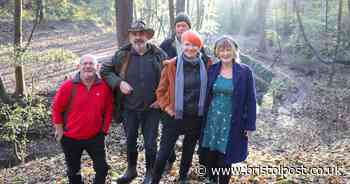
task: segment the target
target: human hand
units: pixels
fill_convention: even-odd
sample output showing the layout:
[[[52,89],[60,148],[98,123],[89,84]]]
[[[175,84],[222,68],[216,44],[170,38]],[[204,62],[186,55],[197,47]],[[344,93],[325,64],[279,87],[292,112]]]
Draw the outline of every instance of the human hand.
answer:
[[[165,108],[165,111],[169,116],[174,117],[175,115],[175,113],[169,106]]]
[[[125,95],[129,95],[132,91],[133,89],[127,82],[123,81],[120,83],[120,91]]]

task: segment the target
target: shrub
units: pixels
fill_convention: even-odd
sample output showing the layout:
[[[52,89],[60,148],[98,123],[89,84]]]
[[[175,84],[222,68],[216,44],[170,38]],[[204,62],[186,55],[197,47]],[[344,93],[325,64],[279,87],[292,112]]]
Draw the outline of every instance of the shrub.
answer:
[[[13,148],[14,155],[19,161],[24,162],[27,155],[27,144],[29,141],[28,136],[30,131],[38,131],[40,132],[44,130],[43,127],[47,127],[49,125],[50,117],[50,113],[48,107],[42,99],[38,98],[33,99],[32,97],[26,98],[27,104],[23,106],[17,104],[11,105],[5,104],[1,104],[0,113],[0,119],[2,123],[0,125],[1,139],[11,144]]]

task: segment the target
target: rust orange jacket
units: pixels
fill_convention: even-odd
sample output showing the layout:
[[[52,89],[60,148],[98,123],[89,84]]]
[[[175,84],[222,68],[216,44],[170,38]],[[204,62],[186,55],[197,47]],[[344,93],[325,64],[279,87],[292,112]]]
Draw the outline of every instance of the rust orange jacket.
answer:
[[[161,78],[158,87],[156,91],[157,101],[160,107],[164,112],[166,107],[170,108],[170,109],[175,112],[175,87],[176,67],[176,57],[169,60],[163,62],[164,66],[164,67],[161,74]],[[209,67],[212,63],[211,59],[208,59],[207,66],[207,70]]]

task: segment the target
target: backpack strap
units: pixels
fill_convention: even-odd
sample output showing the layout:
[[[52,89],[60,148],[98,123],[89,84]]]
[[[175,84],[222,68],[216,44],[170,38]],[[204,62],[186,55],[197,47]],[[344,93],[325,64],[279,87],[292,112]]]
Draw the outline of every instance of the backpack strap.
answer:
[[[72,108],[72,102],[77,93],[77,84],[73,82],[72,86],[71,93],[68,100],[68,104],[64,112],[63,113],[64,121],[63,125],[65,131],[66,130],[66,126],[68,118],[68,114],[69,114]]]
[[[116,101],[120,102],[116,104],[115,109],[115,120],[117,123],[121,123],[123,120],[122,114],[121,113],[123,109],[123,95],[119,89],[115,90],[115,101]],[[115,65],[115,73],[119,75],[120,78],[125,79],[126,79],[126,74],[127,70],[130,60],[130,51],[125,51],[125,55],[124,55],[122,63],[119,65]]]
[[[124,79],[126,78],[126,74],[127,70],[130,60],[130,52],[128,51],[126,51],[124,58],[123,56],[123,61],[121,65],[115,65],[115,71],[120,77]]]

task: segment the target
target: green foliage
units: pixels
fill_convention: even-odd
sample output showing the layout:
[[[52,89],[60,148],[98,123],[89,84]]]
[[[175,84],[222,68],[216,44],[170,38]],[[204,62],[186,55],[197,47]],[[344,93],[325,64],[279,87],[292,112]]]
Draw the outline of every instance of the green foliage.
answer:
[[[45,7],[49,19],[62,20],[90,20],[96,22],[113,22],[114,18],[114,13],[113,15],[114,7],[114,1],[110,0],[100,0],[80,1],[58,0],[51,0],[53,1],[48,1]]]
[[[13,147],[16,158],[22,162],[24,162],[27,155],[27,144],[29,140],[28,137],[28,132],[31,130],[42,129],[42,127],[46,126],[50,119],[50,113],[47,107],[42,99],[34,99],[31,97],[26,98],[27,102],[26,106],[21,106],[17,104],[11,105],[5,104],[1,104],[0,113],[0,118],[1,122],[3,122],[1,130],[1,135],[0,139],[2,139],[7,142],[13,145]]]
[[[68,19],[68,18],[73,16],[74,12],[76,7],[71,3],[67,0],[51,0],[53,1],[48,1],[46,7],[45,6],[49,18],[56,19]]]

